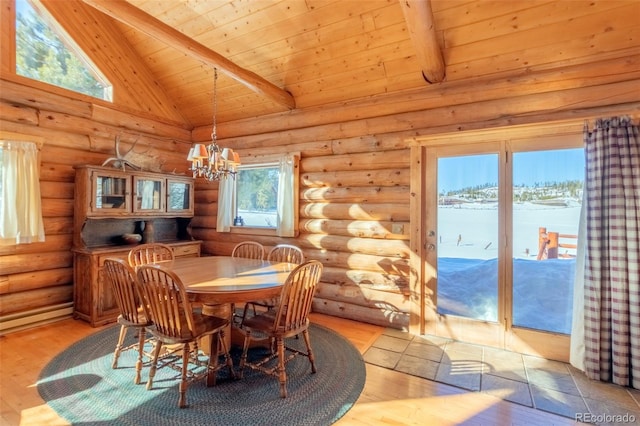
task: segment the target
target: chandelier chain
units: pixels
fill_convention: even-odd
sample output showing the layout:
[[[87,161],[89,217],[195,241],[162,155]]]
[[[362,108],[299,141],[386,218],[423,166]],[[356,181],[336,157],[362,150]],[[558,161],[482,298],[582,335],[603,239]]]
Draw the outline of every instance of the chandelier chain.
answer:
[[[217,78],[218,80],[217,68],[214,68],[214,77],[213,100],[213,116],[212,120],[213,124],[211,137],[214,144],[217,140],[217,122],[216,118],[217,114]]]
[[[224,179],[230,177],[235,178],[237,171],[237,167],[240,163],[239,155],[229,148],[221,149],[217,143],[217,87],[218,71],[214,66],[213,108],[212,123],[211,143],[206,146],[203,144],[198,143],[193,146],[189,152],[187,160],[192,162],[190,169],[193,173],[193,178],[202,177],[209,181]]]

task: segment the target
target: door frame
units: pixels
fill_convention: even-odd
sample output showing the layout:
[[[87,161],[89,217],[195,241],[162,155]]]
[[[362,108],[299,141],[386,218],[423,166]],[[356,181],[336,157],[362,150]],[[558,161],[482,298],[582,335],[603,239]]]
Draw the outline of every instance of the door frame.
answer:
[[[505,143],[501,141],[482,142],[471,144],[425,146],[425,163],[424,172],[425,182],[429,182],[433,189],[425,194],[425,209],[429,213],[421,219],[426,228],[427,244],[424,255],[425,263],[436,271],[426,285],[426,290],[430,296],[430,305],[434,307],[425,312],[425,333],[453,339],[496,347],[504,347],[504,327],[501,320],[505,318],[505,279],[504,262],[500,261],[504,255],[505,249],[505,209],[501,207],[505,201],[505,178],[504,174],[505,150]],[[486,155],[497,155],[499,199],[498,218],[498,232],[497,239],[498,243],[497,306],[497,322],[487,321],[451,315],[440,315],[437,311],[437,287],[438,235],[437,231],[438,201],[437,179],[432,177],[438,173],[437,166],[439,158],[450,158],[463,156]]]
[[[514,327],[507,312],[512,311],[512,297],[505,295],[512,290],[511,284],[506,289],[506,279],[513,271],[511,261],[499,261],[498,306],[498,324],[476,321],[473,333],[459,333],[460,324],[468,325],[469,320],[454,317],[442,322],[437,312],[434,291],[438,272],[428,245],[437,244],[436,235],[429,235],[429,229],[436,229],[434,223],[438,213],[432,210],[438,203],[427,203],[428,197],[437,196],[437,182],[428,178],[428,167],[435,167],[432,152],[437,152],[438,147],[458,147],[446,149],[449,153],[458,151],[469,155],[488,146],[501,146],[499,179],[502,183],[499,196],[503,206],[512,206],[511,191],[507,190],[512,183],[511,167],[505,167],[514,145],[532,143],[538,150],[567,148],[558,142],[572,137],[582,141],[583,121],[572,120],[531,125],[514,126],[416,137],[409,140],[411,148],[410,217],[411,225],[410,244],[411,254],[410,263],[411,267],[410,284],[411,295],[410,332],[417,334],[432,334],[475,343],[566,362],[569,358],[569,336]],[[513,225],[511,208],[499,208],[499,257],[511,260],[512,249],[506,232]]]

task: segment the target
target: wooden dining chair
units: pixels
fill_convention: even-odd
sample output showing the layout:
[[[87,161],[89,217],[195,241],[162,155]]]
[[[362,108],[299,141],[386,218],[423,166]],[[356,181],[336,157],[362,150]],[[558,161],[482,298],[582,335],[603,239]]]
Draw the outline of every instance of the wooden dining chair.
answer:
[[[309,326],[308,316],[311,310],[313,297],[320,279],[323,267],[318,260],[310,260],[295,268],[288,277],[283,287],[275,315],[268,313],[262,313],[246,319],[241,330],[244,335],[244,343],[239,368],[241,378],[245,367],[253,369],[278,378],[280,385],[280,396],[285,399],[287,395],[287,384],[286,363],[297,355],[306,356],[310,361],[312,374],[316,372],[315,361],[308,330]],[[266,336],[275,340],[276,351],[257,361],[248,361],[248,351],[252,340],[261,340]],[[306,348],[306,352],[289,347],[285,345],[285,339],[299,334],[302,333]],[[272,361],[277,357],[277,365],[271,367]],[[286,351],[290,352],[290,356],[285,359]]]
[[[272,248],[269,252],[267,256],[267,260],[274,262],[284,262],[288,263],[301,264],[305,262],[305,258],[304,254],[300,248],[296,246],[288,244],[278,244]]]
[[[239,243],[233,248],[231,256],[235,258],[239,257],[252,259],[263,260],[265,251],[263,245],[257,242],[251,241],[245,241]],[[236,313],[235,304],[231,304],[230,307],[232,314],[232,320],[235,326],[240,322],[241,317]],[[204,309],[210,309],[208,306]]]
[[[225,336],[225,328],[230,324],[229,319],[206,315],[193,309],[186,293],[184,285],[176,274],[160,265],[141,265],[137,271],[139,292],[149,311],[153,324],[149,329],[158,342],[154,352],[146,388],[151,390],[158,365],[158,361],[163,345],[177,345],[182,349],[181,366],[181,376],[178,406],[182,408],[188,407],[186,393],[189,383],[207,376],[207,386],[215,385],[217,372],[226,366],[232,378],[236,377]],[[198,341],[205,336],[210,336],[209,355],[205,363],[199,350]],[[206,368],[201,374],[189,370],[190,364]],[[165,356],[162,360],[162,366],[170,364],[175,357]],[[224,363],[219,363],[220,347],[224,358]]]
[[[143,244],[131,249],[128,255],[128,259],[130,266],[134,267],[134,268],[142,265],[153,264],[157,264],[165,262],[170,262],[174,260],[174,254],[172,248],[166,244],[158,243],[152,243],[148,244]]]
[[[240,257],[244,258],[257,259],[261,260],[264,259],[264,246],[258,242],[250,241],[245,241],[237,244],[234,248],[232,252],[232,257]]]
[[[113,356],[112,369],[118,368],[118,361],[122,351],[137,348],[138,353],[134,383],[139,384],[141,380],[141,372],[145,357],[144,346],[147,341],[147,328],[152,324],[144,306],[140,302],[140,298],[137,292],[135,271],[124,260],[116,258],[105,259],[104,265],[105,277],[110,284],[120,313],[116,322],[121,325],[119,336]],[[129,329],[136,330],[138,338],[137,344],[125,346],[124,342]]]
[[[301,264],[305,262],[305,258],[304,254],[300,248],[296,246],[288,244],[278,244],[270,250],[267,256],[267,260],[273,262],[283,262],[295,264]],[[246,318],[250,309],[253,311],[253,315],[257,315],[256,307],[266,308],[268,310],[273,310],[278,303],[278,298],[272,298],[263,300],[247,302],[244,307],[242,321]]]

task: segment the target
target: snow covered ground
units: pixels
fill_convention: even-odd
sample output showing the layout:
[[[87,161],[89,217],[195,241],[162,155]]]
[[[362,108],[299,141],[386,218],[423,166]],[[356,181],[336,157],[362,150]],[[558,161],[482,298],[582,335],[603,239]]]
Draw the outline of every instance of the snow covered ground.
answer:
[[[498,232],[497,205],[490,203],[470,203],[457,206],[439,206],[438,243],[438,312],[497,322]],[[571,324],[575,259],[562,259],[536,260],[538,249],[538,228],[542,227],[565,234],[577,234],[580,211],[580,204],[570,202],[568,207],[546,206],[530,203],[514,205],[513,257],[513,285],[514,325],[570,334]],[[575,254],[575,250],[561,248],[559,253]]]

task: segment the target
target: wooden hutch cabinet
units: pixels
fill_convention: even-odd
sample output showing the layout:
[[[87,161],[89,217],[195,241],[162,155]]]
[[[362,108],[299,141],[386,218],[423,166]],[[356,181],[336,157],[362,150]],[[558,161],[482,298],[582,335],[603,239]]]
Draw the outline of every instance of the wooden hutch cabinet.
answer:
[[[104,260],[108,258],[126,259],[132,246],[122,241],[122,234],[133,233],[144,234],[148,239],[171,246],[176,257],[200,256],[201,242],[192,239],[189,226],[194,213],[194,182],[192,177],[148,172],[129,171],[97,166],[77,166],[76,170],[75,189],[74,240],[74,316],[89,322],[93,327],[116,321],[119,311],[109,284],[103,274]],[[145,227],[153,230],[153,234],[144,231]]]

